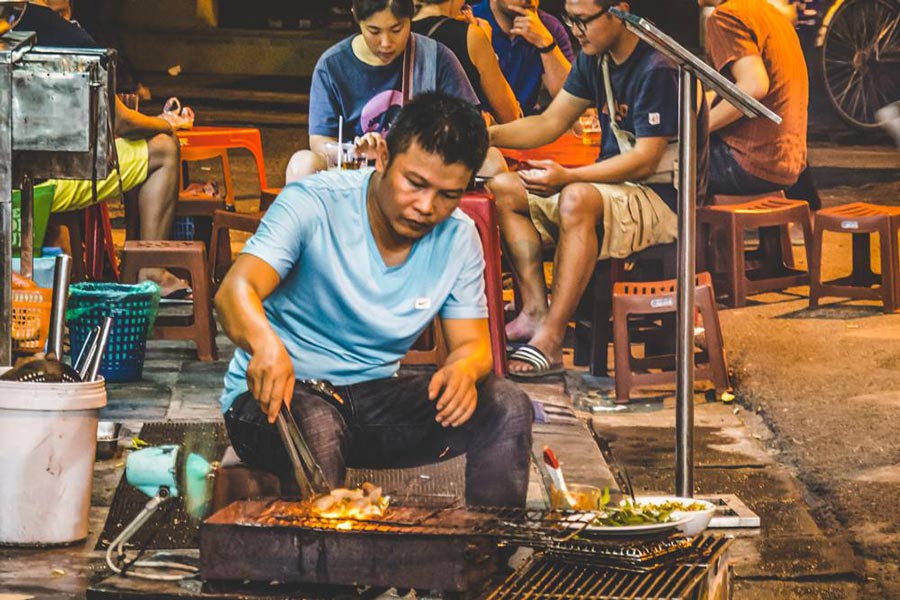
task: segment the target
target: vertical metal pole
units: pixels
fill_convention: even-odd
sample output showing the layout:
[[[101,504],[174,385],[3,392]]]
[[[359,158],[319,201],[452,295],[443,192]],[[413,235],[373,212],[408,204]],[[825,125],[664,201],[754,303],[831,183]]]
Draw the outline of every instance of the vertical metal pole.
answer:
[[[22,175],[20,202],[20,275],[31,279],[33,272],[33,239],[34,225],[33,221],[34,207],[34,182],[28,174]]]
[[[13,229],[11,205],[12,185],[12,64],[0,61],[0,285],[2,289],[0,293],[0,366],[10,366],[12,361],[11,328],[12,309],[11,305],[12,253],[12,233]]]
[[[676,405],[676,495],[684,497],[692,497],[694,489],[693,474],[693,442],[694,340],[695,246],[696,179],[697,157],[697,77],[691,72],[681,67],[679,75],[680,97],[678,190],[679,202],[677,300],[676,310],[677,318],[676,368],[677,378]]]

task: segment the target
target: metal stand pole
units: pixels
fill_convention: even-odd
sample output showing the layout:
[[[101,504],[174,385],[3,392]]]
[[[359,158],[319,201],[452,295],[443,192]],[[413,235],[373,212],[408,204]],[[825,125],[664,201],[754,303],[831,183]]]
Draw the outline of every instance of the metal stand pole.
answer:
[[[32,278],[33,272],[33,239],[34,225],[33,221],[34,205],[34,183],[30,176],[26,174],[22,177],[20,199],[20,274],[28,279]]]
[[[0,285],[2,289],[0,293],[0,366],[11,366],[12,354],[11,338],[12,298],[11,290],[12,268],[12,233],[13,229],[11,203],[12,197],[12,63],[0,61]]]
[[[677,296],[676,312],[677,316],[676,370],[677,376],[676,409],[676,495],[684,497],[692,497],[694,489],[693,474],[693,443],[694,341],[695,240],[697,123],[697,77],[691,72],[681,67],[680,72],[680,99],[678,188],[679,204]]]

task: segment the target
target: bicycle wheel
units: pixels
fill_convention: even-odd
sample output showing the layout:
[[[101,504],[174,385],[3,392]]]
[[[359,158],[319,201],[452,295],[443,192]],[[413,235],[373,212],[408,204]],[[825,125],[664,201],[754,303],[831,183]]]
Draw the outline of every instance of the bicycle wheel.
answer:
[[[827,93],[832,104],[842,118],[856,128],[871,129],[879,127],[874,114],[880,108],[900,98],[900,0],[846,0],[836,11],[825,32],[822,53],[822,64]]]

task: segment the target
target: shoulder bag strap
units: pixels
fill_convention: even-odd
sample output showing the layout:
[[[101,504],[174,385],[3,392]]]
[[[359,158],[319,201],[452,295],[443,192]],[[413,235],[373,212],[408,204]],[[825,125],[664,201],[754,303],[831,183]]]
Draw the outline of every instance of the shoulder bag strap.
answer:
[[[416,44],[414,34],[410,33],[406,49],[404,53],[402,69],[402,80],[401,85],[402,105],[404,106],[410,101],[413,96],[413,72],[415,64],[415,58]]]
[[[601,60],[601,67],[607,106],[612,131],[619,147],[620,153],[626,153],[633,150],[635,142],[633,135],[628,132],[622,130],[618,125],[616,119],[616,105],[609,70],[608,61],[609,59],[608,54],[604,54]]]
[[[436,31],[443,25],[451,18],[447,16],[444,16],[436,22],[428,31],[425,36],[431,38]]]

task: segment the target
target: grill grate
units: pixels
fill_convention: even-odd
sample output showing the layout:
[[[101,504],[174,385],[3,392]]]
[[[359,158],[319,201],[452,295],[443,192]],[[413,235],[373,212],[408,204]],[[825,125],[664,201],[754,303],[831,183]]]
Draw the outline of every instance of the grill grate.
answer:
[[[670,565],[676,561],[696,562],[704,557],[719,552],[720,537],[687,537],[670,532],[650,537],[597,537],[586,535],[582,530],[587,513],[571,512],[565,513],[526,509],[463,508],[455,504],[437,508],[412,505],[392,505],[380,519],[326,518],[311,513],[308,504],[283,500],[269,500],[244,503],[233,515],[235,525],[301,528],[314,531],[341,531],[356,534],[388,534],[394,536],[422,535],[467,537],[471,536],[490,537],[504,544],[528,546],[558,560],[572,564],[599,565],[609,568],[644,573]]]
[[[587,600],[639,598],[643,600],[657,600],[683,598],[689,597],[707,575],[707,567],[699,565],[674,565],[645,574],[620,571],[567,563],[548,558],[539,558],[527,564],[487,596],[487,600],[516,599],[545,600]]]

